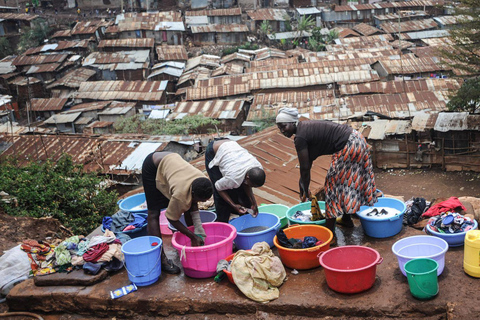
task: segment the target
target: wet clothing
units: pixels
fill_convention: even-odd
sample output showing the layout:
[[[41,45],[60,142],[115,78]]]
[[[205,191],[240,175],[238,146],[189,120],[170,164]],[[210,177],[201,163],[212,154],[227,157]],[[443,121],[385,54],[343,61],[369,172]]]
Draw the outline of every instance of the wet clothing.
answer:
[[[377,196],[373,168],[368,146],[364,138],[361,134],[354,130],[350,135],[346,144],[343,149],[333,154],[332,161],[325,180],[326,209],[325,214],[327,218],[334,218],[345,214],[353,214],[357,212],[361,206],[372,206],[377,200]]]
[[[179,220],[182,214],[190,209],[192,200],[192,184],[195,179],[200,178],[205,178],[205,175],[199,170],[193,167],[176,153],[166,155],[159,163],[158,168],[154,165],[152,157],[153,153],[148,155],[144,161],[142,169],[142,177],[148,210],[160,210],[167,207],[166,214],[167,218],[175,221]]]
[[[353,129],[346,125],[342,125],[327,121],[319,120],[311,120],[309,121],[302,121],[298,123],[294,141],[297,152],[302,150],[308,147],[309,158],[311,162],[318,158],[319,156],[333,154],[343,149],[347,142]]]
[[[210,167],[210,163],[215,159],[215,153],[213,149],[213,141],[206,147],[205,160],[205,166],[210,179],[213,185],[213,195],[215,204],[215,208],[217,216],[217,222],[228,222],[231,213],[234,212],[232,207],[221,197],[216,187],[217,186],[217,182],[223,178],[223,175],[220,170],[219,166],[214,166]],[[231,189],[225,190],[228,194],[234,203],[236,203],[248,208],[250,208],[252,204],[242,185],[239,186],[239,187]],[[225,144],[227,143],[223,143],[220,147]]]

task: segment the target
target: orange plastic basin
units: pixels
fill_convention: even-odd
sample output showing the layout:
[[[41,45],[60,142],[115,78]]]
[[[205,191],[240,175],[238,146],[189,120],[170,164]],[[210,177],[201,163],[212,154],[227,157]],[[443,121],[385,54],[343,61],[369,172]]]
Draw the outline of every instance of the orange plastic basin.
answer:
[[[330,248],[330,244],[333,238],[333,233],[328,228],[317,225],[297,225],[299,226],[294,226],[284,229],[285,234],[289,239],[291,238],[302,239],[307,236],[311,236],[315,237],[323,243],[314,247],[303,249],[293,249],[282,247],[278,241],[277,236],[274,237],[274,245],[277,247],[282,263],[289,268],[300,270],[312,269],[320,266],[319,260],[317,256],[321,251],[326,251]]]

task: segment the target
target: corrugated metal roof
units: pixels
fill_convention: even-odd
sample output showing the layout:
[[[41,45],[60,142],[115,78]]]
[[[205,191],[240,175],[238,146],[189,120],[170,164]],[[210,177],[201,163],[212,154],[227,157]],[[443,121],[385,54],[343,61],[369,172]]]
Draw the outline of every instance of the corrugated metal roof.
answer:
[[[65,30],[60,30],[54,33],[51,37],[52,39],[55,38],[67,38],[71,37],[71,30],[69,29]]]
[[[247,72],[252,72],[273,71],[281,69],[290,70],[314,69],[318,69],[318,73],[324,73],[331,72],[332,68],[336,72],[350,70],[362,70],[371,69],[370,65],[376,61],[378,61],[378,58],[374,59],[351,59],[327,60],[323,59],[316,62],[298,63],[298,60],[296,58],[292,58],[280,60],[265,60],[268,61],[278,61],[278,63],[272,64],[265,64],[262,66],[247,68]],[[289,62],[284,64],[280,62],[285,60]]]
[[[393,135],[397,135],[410,134],[412,131],[410,120],[387,120],[380,119],[370,122],[364,122],[361,124],[365,127],[370,127],[370,133],[365,137],[371,140],[383,140],[386,136]]]
[[[240,65],[234,64],[227,64],[229,65],[225,65],[221,66],[213,71],[211,75],[213,77],[215,77],[223,75],[228,75],[239,74],[243,73],[243,71],[244,67]]]
[[[11,81],[10,84],[20,86],[24,86],[31,85],[33,84],[42,82],[42,81],[35,77],[29,77],[27,78],[23,76],[20,76]]]
[[[392,75],[397,74],[414,74],[430,72],[434,72],[452,69],[447,66],[443,66],[437,63],[431,58],[425,58],[408,59],[396,60],[381,60],[377,63],[380,63],[388,74]]]
[[[30,48],[23,54],[27,55],[31,55],[44,52],[54,51],[59,52],[57,51],[62,51],[70,49],[80,48],[87,49],[88,47],[89,41],[87,40],[82,40],[78,41],[60,41],[57,43],[48,44],[34,48]]]
[[[439,113],[434,128],[434,130],[442,132],[455,131],[463,131],[467,129],[468,125],[467,118],[469,114],[468,112],[457,112],[453,113]]]
[[[171,110],[169,109],[153,109],[155,110],[151,110],[150,115],[147,117],[150,119],[166,119],[169,114]]]
[[[44,126],[46,124],[63,124],[72,123],[80,117],[81,113],[82,112],[79,112],[75,113],[64,113],[56,114],[52,116],[43,122]]]
[[[164,11],[160,12],[130,12],[123,14],[117,15],[116,21],[117,25],[120,21],[127,20],[131,20],[149,22],[154,21],[152,22],[167,21],[174,22],[178,22],[182,21],[182,13],[178,11]]]
[[[385,34],[381,35],[372,35],[370,36],[352,37],[337,39],[335,39],[335,43],[340,44],[347,44],[360,43],[364,45],[366,47],[368,47],[367,43],[368,44],[378,42],[387,42],[392,41],[394,40],[392,35],[390,34]]]
[[[204,10],[190,11],[185,11],[185,15],[186,17],[191,16],[213,16],[211,17],[218,16],[230,16],[241,15],[242,11],[240,7],[237,8],[221,9]]]
[[[220,62],[223,64],[225,64],[233,61],[238,60],[245,62],[250,62],[250,56],[236,52],[229,55],[223,56]]]
[[[60,86],[64,86],[75,89],[80,87],[80,83],[88,80],[97,73],[93,70],[85,68],[79,68],[71,71],[66,74],[63,77],[49,85],[46,87],[49,89],[55,88]]]
[[[391,41],[391,45],[394,47],[392,48],[403,50],[411,47],[415,45],[413,42],[406,41],[402,39],[400,42],[400,40],[396,40],[392,42]]]
[[[104,40],[100,40],[99,45],[98,43],[98,48],[113,48],[117,47],[124,48],[122,47],[135,48],[153,48],[155,44],[155,39],[151,38],[135,38],[131,39],[118,39]]]
[[[185,71],[188,71],[199,66],[203,66],[211,68],[217,68],[221,65],[219,64],[220,60],[220,56],[208,55],[205,54],[200,56],[188,59],[186,66]]]
[[[187,63],[175,61],[165,61],[167,62],[163,62],[155,64],[152,68],[152,70],[163,68],[174,68],[183,70],[185,68],[186,64]]]
[[[368,24],[364,23],[361,23],[354,26],[353,29],[354,30],[358,32],[364,36],[369,36],[374,35],[378,33],[383,33],[383,31]]]
[[[107,52],[94,52],[85,58],[82,65],[85,66],[93,66],[106,64],[108,65],[112,64],[111,69],[115,69],[114,64],[129,63],[135,63],[141,65],[149,61],[150,54],[149,50],[138,50],[136,51],[129,51]]]
[[[335,105],[335,102],[332,90],[323,90],[301,91],[292,91],[272,93],[259,93],[254,95],[254,99],[252,103],[247,117],[247,121],[251,121],[275,117],[279,109],[283,107],[290,107],[297,108],[300,114],[310,114],[310,119],[317,119],[315,113],[322,112],[321,106]]]
[[[179,78],[183,73],[183,70],[181,69],[170,67],[164,67],[162,68],[158,68],[152,71],[152,73],[146,78],[149,79],[155,77],[161,74],[167,74],[171,76]]]
[[[290,19],[289,15],[285,9],[259,8],[261,9],[257,9],[254,11],[247,11],[248,16],[253,20],[260,21],[266,20],[269,21],[289,21]]]
[[[0,19],[7,20],[12,20],[31,21],[36,19],[40,16],[36,15],[27,14],[19,13],[0,13]]]
[[[416,114],[415,115],[412,120],[412,129],[416,131],[422,132],[428,129],[428,130],[432,128],[427,128],[427,124],[430,118],[433,114],[431,114],[427,112],[420,112]],[[437,117],[439,113],[434,113],[435,117]]]
[[[169,11],[165,12],[146,12],[138,13],[136,12],[117,15],[115,23],[117,26],[113,32],[133,31],[138,30],[148,30],[157,31],[162,30],[185,31],[181,12],[173,11]],[[112,30],[107,30],[107,32],[112,32]]]
[[[438,23],[444,25],[453,25],[461,23],[465,21],[472,20],[473,20],[473,17],[471,16],[461,15],[455,16],[451,15],[453,16],[442,16],[434,17],[433,19]]]
[[[339,40],[340,39],[350,37],[357,37],[362,36],[350,28],[341,27],[337,27],[332,30],[335,30],[337,32]]]
[[[128,112],[132,110],[133,106],[123,107],[114,107],[110,106],[108,107],[103,109],[102,111],[98,112],[98,115],[124,115],[128,113]]]
[[[389,33],[407,32],[414,31],[421,31],[425,30],[438,28],[438,24],[432,19],[426,19],[422,20],[418,20],[399,22],[401,23],[388,22],[382,23],[379,27],[386,32]]]
[[[75,121],[75,125],[87,125],[91,122],[93,121],[93,117],[87,117],[83,116],[79,118]]]
[[[112,126],[114,123],[115,122],[103,121],[94,121],[94,122],[88,125],[87,127],[90,128],[103,128]]]
[[[168,81],[93,81],[89,82],[82,82],[76,96],[77,98],[82,99],[105,100],[145,101],[160,101],[163,97],[165,88]]]
[[[188,59],[188,55],[186,50],[184,46],[182,45],[164,45],[160,46],[157,46],[156,49],[159,61],[169,61],[174,60],[187,61]]]
[[[75,111],[79,111],[86,112],[84,111],[102,110],[107,106],[113,101],[93,101],[95,102],[85,103],[79,104],[72,107],[68,110],[68,112]]]
[[[360,51],[346,50],[342,52],[312,52],[304,53],[303,55],[306,62],[314,62],[327,60],[335,63],[339,63],[352,65],[367,64],[372,64],[380,58],[385,57],[398,56],[398,50],[389,49],[387,50],[381,49],[376,51]]]
[[[425,30],[427,31],[409,32],[400,34],[403,39],[412,40],[421,40],[431,38],[439,38],[448,37],[450,34],[449,30]]]
[[[144,159],[145,161],[146,156],[155,151],[161,147],[162,143],[155,143],[143,142],[133,147],[134,149],[122,162],[119,166],[115,167],[115,169],[119,169],[127,171],[132,171],[141,172],[143,163]]]
[[[212,100],[208,101],[184,102],[177,103],[171,114],[167,117],[173,120],[177,118],[177,116],[181,114],[192,115],[201,114],[206,117],[214,119],[236,119],[243,108],[244,100]]]
[[[198,26],[192,26],[190,31],[194,34],[203,33],[234,33],[247,32],[249,31],[247,26],[243,24],[229,24],[225,25],[221,24],[208,24],[210,25]]]
[[[72,29],[71,34],[72,35],[88,34],[92,34],[93,35],[99,28],[103,27],[107,27],[113,24],[113,22],[111,21],[99,20],[89,20],[85,21],[78,21],[74,28]]]
[[[377,9],[384,8],[396,8],[400,10],[404,8],[413,8],[418,7],[416,8],[430,7],[438,5],[441,5],[445,2],[442,0],[438,1],[418,0],[413,0],[411,1],[387,2],[379,2],[372,4],[359,4],[353,5],[355,4],[345,5],[335,5],[335,12],[350,11],[357,11]]]
[[[212,70],[202,67],[198,67],[188,72],[184,72],[177,82],[177,86],[178,86],[190,80],[196,81],[202,79],[206,79],[210,77],[212,72]],[[178,90],[181,90],[185,89],[186,91],[186,88],[181,88]]]
[[[62,65],[59,63],[51,63],[49,64],[33,65],[27,68],[29,69],[26,72],[26,74],[33,74],[46,73],[50,73],[58,71],[62,69]]]
[[[396,93],[409,92],[432,91],[455,91],[459,89],[463,81],[458,79],[447,79],[425,78],[423,79],[416,79],[401,81],[372,82],[368,83],[348,84],[341,85],[340,90],[340,95],[372,94],[370,93]]]
[[[315,7],[309,7],[307,8],[296,8],[296,11],[301,15],[310,15],[319,14],[322,12]]]
[[[0,61],[0,74],[8,74],[13,72],[17,69],[16,68],[13,64],[12,61]]]
[[[208,17],[206,16],[186,16],[185,18],[185,22],[187,26],[188,27],[202,25],[208,25],[209,23]]]
[[[298,186],[299,174],[297,154],[294,147],[293,140],[282,135],[276,127],[272,127],[238,141],[238,143],[256,157],[266,171],[267,179],[263,187],[257,188],[252,188],[258,203],[268,203],[283,204],[289,206],[297,205],[299,200]],[[313,194],[318,193],[323,187],[325,181],[326,173],[330,166],[331,156],[324,156],[317,159],[314,163],[311,172],[311,180],[310,189]],[[205,169],[205,159],[202,157],[190,163],[204,172]]]
[[[308,37],[312,36],[312,33],[305,31],[300,32],[296,31],[291,31],[287,32],[280,32],[273,34],[269,34],[267,35],[269,39],[274,40],[288,39],[292,39],[302,37]]]
[[[59,111],[63,109],[68,99],[56,98],[35,98],[31,99],[31,110],[34,111]]]
[[[60,63],[66,60],[68,56],[68,54],[51,54],[47,55],[39,55],[33,56],[21,55],[15,58],[12,63],[16,66],[24,66],[44,64],[55,63]]]
[[[266,50],[258,51],[255,56],[255,61],[270,59],[287,58],[287,56],[285,52],[277,49],[269,48]]]

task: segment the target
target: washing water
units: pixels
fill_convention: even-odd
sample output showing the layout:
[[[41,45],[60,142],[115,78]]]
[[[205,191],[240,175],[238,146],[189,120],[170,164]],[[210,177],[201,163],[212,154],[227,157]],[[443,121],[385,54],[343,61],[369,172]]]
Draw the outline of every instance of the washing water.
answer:
[[[366,217],[382,219],[386,218],[390,218],[395,216],[401,213],[401,211],[394,208],[388,207],[370,207],[367,209],[363,210],[356,214]]]
[[[271,227],[263,226],[252,226],[254,227],[249,227],[244,229],[239,232],[243,233],[254,233],[263,231],[268,229]]]

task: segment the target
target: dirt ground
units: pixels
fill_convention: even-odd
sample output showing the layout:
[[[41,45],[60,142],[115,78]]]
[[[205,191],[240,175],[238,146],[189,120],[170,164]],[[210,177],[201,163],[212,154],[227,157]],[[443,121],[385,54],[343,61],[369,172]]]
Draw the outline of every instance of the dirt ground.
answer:
[[[422,197],[429,201],[440,198],[447,198],[453,196],[457,197],[466,196],[480,197],[480,173],[464,172],[444,172],[437,170],[430,170],[426,171],[420,170],[376,170],[376,177],[377,188],[389,195],[403,196],[405,201],[413,197]],[[68,237],[68,231],[57,220],[49,218],[37,219],[21,217],[11,217],[0,211],[0,255],[6,250],[16,245],[25,239],[30,238],[37,240],[48,240]],[[0,304],[0,313],[6,310],[6,304]]]

